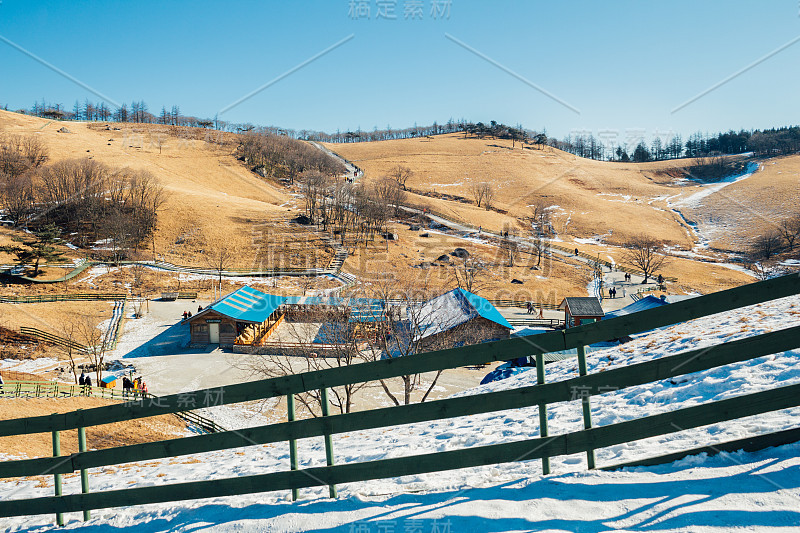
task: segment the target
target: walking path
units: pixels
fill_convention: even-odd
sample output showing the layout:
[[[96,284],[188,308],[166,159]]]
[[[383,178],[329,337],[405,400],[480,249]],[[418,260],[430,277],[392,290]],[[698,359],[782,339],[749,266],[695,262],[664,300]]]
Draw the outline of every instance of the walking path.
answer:
[[[364,175],[363,171],[349,161],[315,141],[310,141],[310,144],[334,158],[338,159],[347,169],[346,177],[355,180]]]
[[[610,287],[615,287],[617,291],[617,298],[603,298],[603,308],[609,311],[617,309],[633,303],[633,294],[642,289],[652,288],[653,284],[636,283],[633,278],[643,279],[642,275],[632,275],[631,281],[624,281],[625,273],[600,264],[598,265],[603,273],[603,287],[605,295]],[[501,234],[481,229],[477,230],[473,227],[459,223],[425,211],[405,206],[399,206],[403,210],[426,217],[433,221],[454,231],[461,232],[478,239],[483,235],[498,238],[502,238]],[[549,248],[550,253],[554,253],[594,267],[597,263],[588,258],[556,248]],[[532,244],[529,240],[519,236],[508,236],[509,240],[525,247],[531,248]],[[590,295],[598,296],[596,292]]]

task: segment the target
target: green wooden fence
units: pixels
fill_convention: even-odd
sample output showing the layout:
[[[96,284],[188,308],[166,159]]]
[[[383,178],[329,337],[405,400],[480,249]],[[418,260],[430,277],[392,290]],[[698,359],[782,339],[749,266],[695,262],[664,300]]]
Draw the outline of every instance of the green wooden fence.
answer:
[[[126,392],[121,389],[90,386],[52,381],[14,381],[10,380],[0,387],[0,398],[51,398],[88,397],[124,401],[159,401],[157,396],[140,391],[132,392]],[[193,424],[206,433],[218,433],[227,430],[210,419],[191,411],[179,411],[174,414],[187,422]]]
[[[77,293],[75,294],[61,294],[28,296],[0,296],[0,303],[13,303],[17,304],[28,303],[38,303],[68,301],[96,301],[119,300],[127,298],[125,293]]]
[[[82,396],[88,396],[99,398],[120,400],[125,399],[122,390],[94,386],[88,387],[82,385],[50,381],[7,381],[0,389],[0,398],[16,397],[23,398],[58,398]]]
[[[800,346],[800,326],[751,337],[593,374],[585,373],[585,345],[800,293],[800,278],[794,274],[637,313],[551,333],[301,374],[229,386],[214,405],[229,404],[294,394],[355,383],[534,355],[541,361],[543,353],[577,348],[581,376],[546,384],[544,365],[539,365],[539,385],[417,404],[299,420],[240,430],[78,453],[69,456],[0,462],[0,478],[49,474],[56,476],[80,470],[288,440],[291,449],[298,438],[324,437],[328,466],[297,470],[295,459],[288,471],[164,485],[0,502],[0,517],[39,514],[56,514],[94,509],[281,490],[329,485],[333,496],[337,484],[541,458],[546,473],[552,456],[587,452],[592,466],[595,449],[800,405],[800,383],[594,428],[586,417],[584,430],[548,436],[546,405],[574,400],[585,407],[594,395],[760,357]],[[435,453],[336,465],[330,435],[464,416],[539,405],[541,435],[530,439]],[[127,403],[61,414],[0,421],[0,436],[75,430],[90,426],[184,411],[187,401],[198,406],[218,389],[209,389],[158,398],[159,402]]]

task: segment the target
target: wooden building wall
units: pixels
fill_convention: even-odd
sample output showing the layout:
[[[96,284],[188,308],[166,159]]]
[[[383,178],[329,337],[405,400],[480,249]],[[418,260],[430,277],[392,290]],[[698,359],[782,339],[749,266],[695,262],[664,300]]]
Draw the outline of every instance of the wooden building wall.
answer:
[[[212,321],[219,323],[219,342],[220,346],[232,346],[237,336],[236,321],[232,319],[214,311],[210,312],[201,316],[190,319],[189,323],[191,330],[191,344],[202,345],[210,343],[210,335],[209,328]]]

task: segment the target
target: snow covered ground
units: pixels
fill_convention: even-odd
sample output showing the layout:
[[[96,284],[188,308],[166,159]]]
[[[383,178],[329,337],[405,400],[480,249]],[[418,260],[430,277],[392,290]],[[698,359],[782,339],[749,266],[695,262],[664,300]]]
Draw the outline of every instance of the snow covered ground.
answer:
[[[327,500],[327,488],[301,490],[302,502],[290,503],[288,491],[96,511],[90,525],[102,530],[136,526],[138,531],[355,531],[359,532],[508,531],[728,531],[735,528],[750,531],[795,531],[800,521],[800,445],[796,444],[757,452],[689,458],[667,465],[616,472],[586,471],[584,454],[552,458],[552,474],[542,477],[540,461],[536,460],[342,485],[338,501]],[[592,414],[596,425],[604,425],[800,382],[800,349],[655,383],[606,393],[592,398]],[[538,410],[529,408],[338,435],[333,438],[337,464],[435,452],[524,439],[538,435]],[[627,344],[590,353],[588,370],[593,373],[800,324],[800,297],[796,296],[680,324],[638,336]],[[274,444],[91,470],[92,491],[136,487],[288,470],[288,444]],[[597,450],[597,464],[609,465],[800,425],[799,407]],[[550,435],[583,429],[580,403],[566,402],[549,406]],[[0,499],[52,495],[52,479],[40,482],[0,481]],[[325,465],[325,453],[321,437],[298,441],[301,468]],[[529,371],[461,393],[467,395],[535,384],[535,371]],[[51,516],[3,519],[8,531],[53,529]],[[569,360],[547,365],[548,382],[577,376],[576,361]],[[64,494],[80,492],[80,478],[70,475],[64,482]],[[229,427],[245,427],[252,413],[242,413],[239,426],[233,409],[229,408]],[[78,514],[69,514],[68,528],[82,527]]]
[[[702,200],[707,197],[734,183],[741,181],[749,177],[759,169],[758,163],[751,163],[746,164],[745,170],[742,173],[725,177],[721,180],[708,184],[704,184],[701,190],[685,198],[680,199],[672,204],[672,207],[698,207],[702,205]]]

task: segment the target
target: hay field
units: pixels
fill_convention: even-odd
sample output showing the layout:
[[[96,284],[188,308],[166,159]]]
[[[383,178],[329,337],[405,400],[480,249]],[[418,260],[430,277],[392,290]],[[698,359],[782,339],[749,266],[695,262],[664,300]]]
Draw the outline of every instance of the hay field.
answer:
[[[363,168],[369,177],[383,176],[397,164],[410,167],[415,173],[408,183],[410,188],[426,192],[451,193],[473,200],[469,185],[489,181],[497,190],[496,206],[515,218],[530,216],[528,205],[541,196],[551,205],[557,206],[555,224],[558,231],[582,237],[613,231],[614,239],[619,241],[640,231],[657,234],[674,244],[690,247],[691,243],[682,225],[673,213],[658,209],[659,198],[682,193],[691,193],[696,187],[678,188],[670,185],[662,171],[679,163],[663,162],[641,165],[602,162],[584,159],[550,148],[541,149],[513,147],[510,140],[464,138],[464,134],[449,134],[427,138],[344,144],[328,144],[329,148]],[[449,202],[453,210],[461,213],[464,220],[485,221],[489,227],[501,226],[503,222],[493,219],[491,213],[480,214],[483,210],[459,203]]]
[[[237,266],[250,267],[256,250],[254,243],[262,227],[295,211],[297,200],[279,185],[259,178],[242,165],[233,155],[235,144],[227,137],[210,132],[207,141],[203,130],[146,124],[125,124],[109,123],[109,130],[104,123],[55,122],[0,110],[0,133],[37,135],[48,146],[51,161],[88,157],[116,168],[127,167],[152,171],[169,196],[160,215],[155,240],[156,251],[171,260],[197,265],[207,262],[202,255],[226,245],[236,252]],[[72,133],[58,133],[64,126]]]
[[[376,242],[367,247],[356,248],[344,266],[344,271],[358,276],[367,292],[385,284],[387,277],[396,281],[395,288],[402,293],[410,287],[427,288],[433,292],[441,292],[458,287],[453,270],[458,261],[449,254],[459,247],[480,259],[485,268],[476,278],[477,282],[473,290],[484,297],[557,303],[566,296],[585,294],[587,285],[591,278],[591,271],[585,264],[558,256],[543,258],[539,266],[536,258],[527,253],[518,253],[513,267],[507,266],[507,258],[499,247],[428,230],[413,231],[408,229],[408,225],[396,224],[390,228],[397,236],[398,240]],[[449,261],[439,261],[438,257],[448,255]],[[510,283],[514,279],[520,280],[522,284]]]
[[[17,330],[23,326],[37,328],[58,335],[64,335],[60,332],[66,324],[79,321],[95,327],[112,316],[113,301],[93,301],[87,302],[73,301],[66,302],[27,303],[21,304],[0,303],[0,325]]]
[[[172,415],[163,416],[104,425],[87,428],[87,441],[89,449],[100,449],[155,441],[179,437],[187,435],[186,425],[183,421]],[[78,409],[86,409],[119,403],[103,399],[79,397],[72,398],[0,399],[0,420],[30,417],[69,412]],[[0,437],[0,448],[3,454],[16,457],[27,458],[52,456],[52,435],[43,433],[10,437]],[[61,450],[63,456],[78,452],[77,431],[64,431],[61,435]]]
[[[732,184],[704,198],[699,208],[686,210],[686,214],[694,218],[699,225],[701,232],[706,233],[712,247],[724,250],[739,250],[747,248],[756,236],[775,230],[782,220],[800,212],[800,154],[767,159],[760,162],[760,169],[751,176],[743,180]]]
[[[411,200],[464,221],[496,230],[530,215],[529,205],[538,197],[557,207],[553,209],[555,228],[559,233],[583,238],[604,234],[608,243],[619,244],[636,233],[645,232],[686,250],[693,246],[692,235],[677,215],[668,209],[666,199],[674,203],[699,191],[700,187],[689,181],[679,180],[696,160],[687,159],[636,164],[595,161],[581,158],[549,147],[543,149],[512,147],[511,140],[464,138],[464,134],[449,134],[426,138],[325,145],[365,170],[368,179],[384,176],[396,165],[409,166],[415,173],[408,183],[410,189],[423,193],[449,194],[466,198],[470,204],[411,194]],[[704,203],[716,220],[725,217],[732,219],[727,225],[733,233],[764,230],[788,205],[798,209],[798,174],[800,155],[767,161],[762,171],[707,198]],[[481,182],[491,182],[497,191],[496,206],[508,215],[476,208],[469,186]],[[753,208],[755,214],[748,220],[740,220],[741,209],[725,197],[730,194],[744,205]],[[721,237],[726,231],[724,226],[718,233]]]

